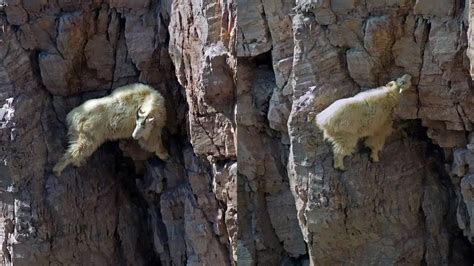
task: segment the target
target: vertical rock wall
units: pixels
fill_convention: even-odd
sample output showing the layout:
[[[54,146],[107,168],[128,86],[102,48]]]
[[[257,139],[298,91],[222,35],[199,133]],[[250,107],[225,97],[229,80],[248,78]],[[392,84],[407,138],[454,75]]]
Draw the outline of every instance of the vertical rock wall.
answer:
[[[275,265],[279,263],[298,263],[304,259],[307,249],[298,222],[295,204],[289,188],[287,168],[288,156],[287,120],[291,106],[288,95],[293,53],[293,40],[290,14],[294,5],[292,1],[239,1],[237,8],[239,30],[237,34],[236,53],[238,58],[237,77],[238,77],[236,117],[238,142],[238,178],[239,243],[238,248],[240,264],[248,265],[261,263],[265,265]]]

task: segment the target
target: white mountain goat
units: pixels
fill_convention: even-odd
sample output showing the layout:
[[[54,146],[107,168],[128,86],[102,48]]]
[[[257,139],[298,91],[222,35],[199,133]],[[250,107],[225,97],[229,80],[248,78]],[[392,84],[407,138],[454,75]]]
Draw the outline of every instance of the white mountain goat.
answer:
[[[392,117],[394,110],[398,104],[402,93],[411,87],[411,76],[406,74],[396,80],[390,82],[384,86],[359,93],[352,97],[337,100],[316,116],[316,124],[324,132],[324,139],[332,143],[334,156],[334,168],[342,170],[345,170],[343,162],[345,156],[350,155],[354,152],[359,139],[366,138],[365,145],[371,149],[371,159],[375,162],[379,162],[379,151],[383,148],[386,138],[391,134],[393,121]]]
[[[102,144],[107,141],[128,138],[132,137],[137,140],[141,147],[146,150],[154,153],[161,159],[166,160],[169,156],[168,152],[163,145],[161,137],[162,129],[165,125],[166,121],[166,109],[164,99],[160,93],[149,86],[144,84],[136,83],[117,88],[108,96],[96,99],[92,99],[85,102],[68,113],[66,119],[68,127],[69,147],[63,156],[53,168],[53,172],[58,176],[70,163],[77,167],[81,166],[88,157]]]

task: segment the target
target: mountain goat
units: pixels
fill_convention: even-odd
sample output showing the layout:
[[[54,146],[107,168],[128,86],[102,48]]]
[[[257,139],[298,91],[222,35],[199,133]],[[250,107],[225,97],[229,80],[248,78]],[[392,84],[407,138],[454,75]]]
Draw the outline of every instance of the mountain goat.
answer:
[[[379,151],[383,148],[386,138],[391,134],[393,121],[392,116],[394,109],[398,104],[402,93],[411,87],[411,76],[406,74],[396,80],[390,82],[384,86],[359,93],[352,97],[337,100],[316,116],[316,125],[323,131],[324,139],[332,143],[334,156],[334,168],[342,170],[346,170],[343,163],[344,157],[353,153],[357,145],[359,139],[366,137],[365,145],[371,149],[371,158],[373,162],[379,162]]]
[[[107,141],[128,138],[132,137],[137,140],[140,146],[147,151],[153,152],[161,159],[166,160],[169,156],[168,152],[163,145],[161,137],[162,129],[165,125],[166,119],[166,109],[164,99],[161,94],[148,85],[137,83],[117,88],[108,96],[96,99],[92,99],[85,102],[68,113],[66,119],[68,127],[69,147],[58,163],[54,166],[53,171],[58,177],[70,163],[77,167],[81,166],[88,157],[102,144]]]

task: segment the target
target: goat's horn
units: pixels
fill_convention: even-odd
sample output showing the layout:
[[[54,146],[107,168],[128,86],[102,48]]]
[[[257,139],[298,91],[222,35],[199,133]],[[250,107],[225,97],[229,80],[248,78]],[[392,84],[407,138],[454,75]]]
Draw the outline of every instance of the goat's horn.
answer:
[[[136,118],[138,119],[139,118],[139,114],[141,109],[141,105],[140,107],[138,107],[136,114]]]

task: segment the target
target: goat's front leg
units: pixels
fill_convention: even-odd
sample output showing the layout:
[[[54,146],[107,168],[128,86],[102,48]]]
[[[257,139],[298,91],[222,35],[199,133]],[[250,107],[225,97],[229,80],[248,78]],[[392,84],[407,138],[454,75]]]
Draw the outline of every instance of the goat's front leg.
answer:
[[[155,143],[155,155],[159,157],[160,159],[165,160],[169,159],[169,154],[167,150],[164,146],[162,141],[161,134],[157,134],[156,140]]]
[[[150,135],[148,139],[140,139],[139,141],[139,145],[144,149],[151,152],[155,153],[156,156],[163,160],[165,160],[169,159],[169,154],[166,148],[164,147],[161,136],[161,132],[157,133],[153,132],[154,133]]]
[[[66,152],[56,164],[53,169],[53,173],[57,176],[59,177],[64,169],[70,164],[73,162],[73,161],[69,152]]]

